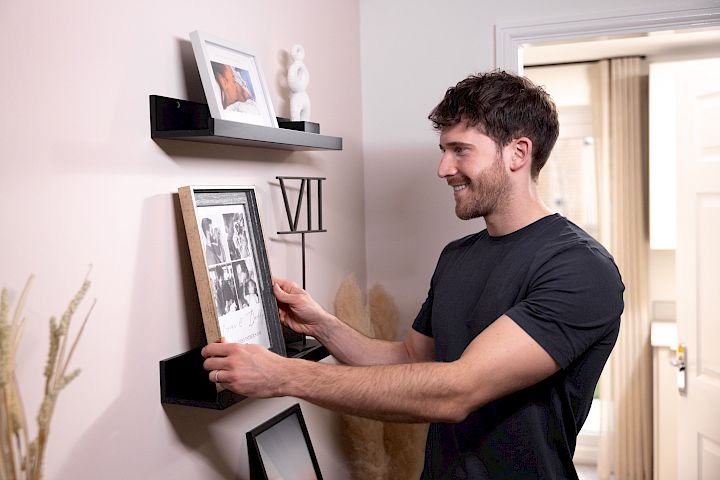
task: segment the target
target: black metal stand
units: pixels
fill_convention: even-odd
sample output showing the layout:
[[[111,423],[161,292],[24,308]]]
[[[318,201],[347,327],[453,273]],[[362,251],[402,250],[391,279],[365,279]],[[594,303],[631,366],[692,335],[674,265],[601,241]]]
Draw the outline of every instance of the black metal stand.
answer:
[[[305,235],[309,233],[317,233],[328,232],[323,228],[322,221],[322,181],[327,179],[324,177],[305,177],[277,176],[280,183],[284,204],[289,226],[289,231],[279,231],[278,234],[301,234],[302,282],[302,288],[306,289],[306,248]],[[293,218],[288,198],[285,181],[288,180],[300,180],[299,194],[294,216]],[[317,228],[313,230],[312,202],[311,185],[313,181],[317,181]],[[298,230],[298,227],[301,209],[306,190],[307,190],[307,203],[306,207],[307,219],[306,230]],[[302,341],[304,346],[306,341],[305,335],[298,334],[289,329],[285,328],[284,333],[286,337],[295,341]]]
[[[322,181],[327,179],[324,177],[300,177],[278,176],[277,178],[280,183],[285,209],[289,225],[289,230],[276,232],[279,234],[301,234],[302,260],[302,286],[304,290],[306,285],[305,238],[306,233],[317,233],[328,232],[323,228],[322,207]],[[301,181],[297,203],[294,218],[291,212],[286,187],[285,180],[299,180]],[[317,181],[317,203],[318,225],[317,229],[312,228],[313,219],[312,214],[312,196],[310,190],[310,186],[313,181]],[[299,217],[307,184],[307,226],[305,230],[298,230]]]

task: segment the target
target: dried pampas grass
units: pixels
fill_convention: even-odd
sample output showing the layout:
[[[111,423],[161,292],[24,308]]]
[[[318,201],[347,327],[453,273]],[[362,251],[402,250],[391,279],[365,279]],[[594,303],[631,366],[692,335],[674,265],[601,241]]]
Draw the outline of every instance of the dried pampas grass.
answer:
[[[424,454],[424,444],[427,433],[427,424],[402,424],[377,421],[345,414],[341,414],[341,422],[344,450],[349,459],[349,466],[352,478],[360,480],[373,479],[373,480],[418,478],[422,470]],[[381,285],[373,285],[368,294],[368,304],[364,302],[362,292],[353,277],[348,277],[340,284],[335,301],[335,310],[336,316],[351,327],[368,336],[385,340],[395,340],[399,318],[399,311],[394,301]]]

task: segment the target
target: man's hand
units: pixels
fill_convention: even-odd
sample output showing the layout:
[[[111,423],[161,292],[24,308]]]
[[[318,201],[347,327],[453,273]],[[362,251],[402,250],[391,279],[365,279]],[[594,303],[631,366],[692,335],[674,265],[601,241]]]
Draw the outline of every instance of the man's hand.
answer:
[[[223,339],[218,343],[212,343],[203,348],[201,353],[206,359],[203,365],[209,372],[210,381],[217,383],[234,392],[248,397],[263,398],[273,397],[282,395],[280,388],[283,382],[283,363],[286,359],[270,351],[262,345],[251,344],[225,343]]]
[[[339,362],[348,365],[369,365],[392,364],[431,361],[434,357],[434,341],[412,329],[404,342],[372,339],[360,333],[326,311],[304,290],[294,283],[286,280],[275,278],[273,282],[273,290],[277,299],[282,323],[297,332],[313,336],[319,340]]]
[[[273,278],[273,291],[278,303],[281,322],[296,332],[316,337],[322,338],[324,329],[334,318],[327,312],[304,290],[295,283],[283,279]]]

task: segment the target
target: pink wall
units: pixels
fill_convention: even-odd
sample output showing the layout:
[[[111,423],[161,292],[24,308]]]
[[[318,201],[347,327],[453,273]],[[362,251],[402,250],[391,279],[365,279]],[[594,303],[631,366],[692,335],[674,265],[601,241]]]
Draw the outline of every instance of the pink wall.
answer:
[[[325,223],[329,233],[308,237],[308,285],[320,302],[330,307],[339,282],[351,272],[365,282],[365,249],[360,97],[359,15],[357,2],[271,0],[262,2],[218,1],[31,2],[7,0],[0,4],[2,110],[0,114],[0,185],[3,232],[0,236],[0,283],[18,291],[29,272],[38,275],[27,310],[30,320],[19,355],[17,373],[32,422],[41,397],[42,373],[47,346],[47,318],[62,311],[84,276],[88,262],[94,263],[92,296],[100,300],[72,363],[84,371],[61,395],[54,419],[45,469],[47,479],[247,478],[245,432],[295,402],[291,399],[248,401],[223,412],[160,405],[157,361],[197,346],[200,316],[181,219],[174,198],[179,185],[252,184],[257,186],[274,274],[300,279],[299,245],[274,234],[284,217],[275,175],[325,175]],[[343,152],[291,152],[176,142],[155,143],[149,137],[149,93],[203,101],[203,94],[187,34],[197,28],[231,40],[260,57],[278,115],[289,114],[282,78],[287,67],[287,50],[297,41],[306,47],[314,121],[320,122],[324,133],[344,137]],[[308,424],[326,478],[345,478],[345,468],[335,435],[335,415],[303,403]]]

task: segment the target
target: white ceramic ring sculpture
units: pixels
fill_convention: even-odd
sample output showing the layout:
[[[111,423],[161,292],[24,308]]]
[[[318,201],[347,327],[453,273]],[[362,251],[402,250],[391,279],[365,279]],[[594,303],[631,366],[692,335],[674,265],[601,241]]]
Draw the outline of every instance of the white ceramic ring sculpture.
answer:
[[[310,78],[309,73],[303,61],[305,54],[304,49],[300,44],[292,45],[291,54],[293,61],[288,70],[288,86],[292,93],[290,99],[290,112],[292,121],[309,121],[311,108],[310,99],[306,91]]]

